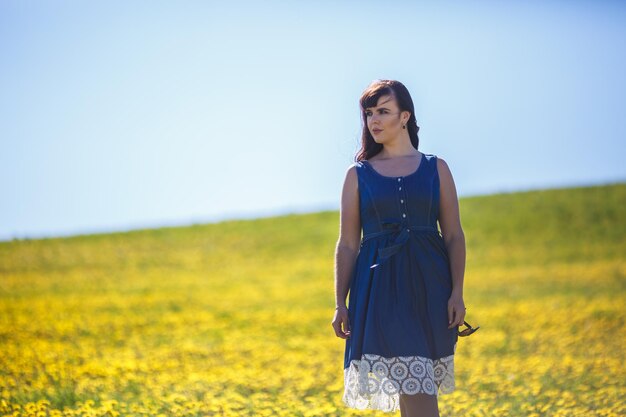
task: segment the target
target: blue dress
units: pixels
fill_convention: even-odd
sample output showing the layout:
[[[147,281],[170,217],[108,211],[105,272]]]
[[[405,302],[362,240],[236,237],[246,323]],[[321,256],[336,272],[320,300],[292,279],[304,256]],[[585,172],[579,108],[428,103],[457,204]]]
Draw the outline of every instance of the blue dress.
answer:
[[[399,395],[422,393],[434,395],[449,393],[454,390],[454,354],[456,349],[458,325],[449,330],[447,305],[452,289],[452,280],[447,249],[437,226],[439,215],[439,180],[436,155],[422,153],[421,160],[416,171],[406,176],[393,177],[380,175],[367,160],[355,162],[358,179],[361,224],[363,235],[350,284],[348,307],[351,336],[346,339],[344,364],[344,403],[354,409],[374,409],[390,412],[399,410]]]

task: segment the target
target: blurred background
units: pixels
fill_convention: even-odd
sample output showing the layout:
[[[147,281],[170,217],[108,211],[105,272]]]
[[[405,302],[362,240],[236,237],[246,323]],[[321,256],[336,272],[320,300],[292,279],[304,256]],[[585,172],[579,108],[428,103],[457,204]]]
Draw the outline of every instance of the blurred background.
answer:
[[[307,417],[364,415],[344,405],[344,341],[333,333],[335,253],[342,182],[361,142],[360,93],[376,78],[401,80],[412,94],[420,133],[419,151],[445,158],[456,181],[467,251],[463,294],[469,323],[481,330],[460,340],[455,355],[456,391],[438,399],[442,417],[609,417],[626,415],[625,385],[626,219],[625,109],[626,105],[626,2],[613,1],[282,2],[144,1],[75,2],[66,0],[29,2],[0,1],[0,416],[80,415],[99,416],[270,416]]]
[[[413,96],[420,133],[420,151],[442,156],[451,167],[460,197],[531,189],[612,183],[626,180],[623,110],[626,106],[626,24],[626,4],[618,1],[563,1],[481,2],[290,2],[137,1],[131,2],[3,1],[0,5],[0,240],[115,231],[337,209],[343,179],[359,145],[361,127],[358,98],[367,85],[377,77],[403,81]]]

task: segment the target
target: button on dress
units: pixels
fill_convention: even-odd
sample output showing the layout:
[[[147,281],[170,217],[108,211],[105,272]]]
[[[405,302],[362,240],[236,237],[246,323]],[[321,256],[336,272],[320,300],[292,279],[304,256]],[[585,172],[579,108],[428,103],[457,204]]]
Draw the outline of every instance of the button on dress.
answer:
[[[448,315],[447,304],[452,291],[452,280],[447,249],[437,226],[439,215],[439,180],[436,155],[423,153],[417,170],[405,176],[390,177],[378,173],[366,159],[355,163],[358,179],[361,224],[363,235],[349,289],[348,308],[351,336],[345,340],[343,403],[354,409],[373,409],[391,412],[399,410],[399,395],[422,393],[434,395],[450,393],[454,390],[454,354],[456,349],[458,325],[448,330]]]

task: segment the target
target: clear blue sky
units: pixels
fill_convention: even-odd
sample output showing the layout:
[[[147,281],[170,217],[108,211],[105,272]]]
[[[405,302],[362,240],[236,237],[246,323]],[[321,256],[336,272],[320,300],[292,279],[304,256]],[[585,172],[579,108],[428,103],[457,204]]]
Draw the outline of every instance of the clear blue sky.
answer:
[[[592,1],[304,2],[107,1],[99,2],[53,1],[1,1],[0,12],[0,239],[53,236],[123,230],[338,208],[342,182],[360,141],[359,95],[376,77],[402,80],[413,96],[420,133],[420,151],[439,155],[449,163],[460,197],[495,192],[609,183],[626,180],[624,110],[626,106],[626,6],[625,2]]]

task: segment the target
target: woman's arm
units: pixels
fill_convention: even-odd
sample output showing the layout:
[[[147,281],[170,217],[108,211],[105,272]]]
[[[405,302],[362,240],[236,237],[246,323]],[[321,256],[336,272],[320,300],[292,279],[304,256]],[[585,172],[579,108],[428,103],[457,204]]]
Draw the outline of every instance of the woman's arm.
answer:
[[[336,306],[346,306],[346,299],[355,262],[359,251],[361,235],[361,229],[359,207],[358,182],[356,168],[353,164],[347,171],[343,186],[341,201],[339,238],[336,245],[335,258],[335,300]]]
[[[341,201],[339,238],[336,245],[335,258],[335,299],[336,307],[332,325],[337,336],[344,339],[350,337],[351,333],[346,301],[347,295],[350,285],[350,279],[354,270],[356,260],[360,247],[361,229],[359,208],[358,181],[356,168],[353,164],[347,171],[343,186]]]
[[[440,182],[440,206],[439,221],[442,233],[449,256],[453,285],[451,300],[449,304],[449,320],[451,327],[462,324],[465,316],[465,307],[462,299],[463,295],[464,276],[466,259],[466,248],[464,232],[461,225],[458,199],[455,184],[450,170],[446,161],[438,157],[437,160],[437,166]]]

